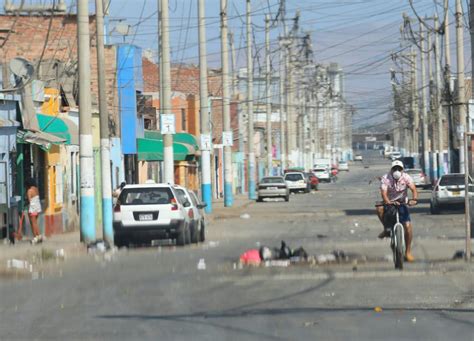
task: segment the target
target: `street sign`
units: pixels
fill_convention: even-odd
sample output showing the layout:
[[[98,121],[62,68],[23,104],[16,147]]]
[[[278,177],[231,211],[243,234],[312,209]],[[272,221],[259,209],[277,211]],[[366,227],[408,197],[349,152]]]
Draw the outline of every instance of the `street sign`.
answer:
[[[231,131],[224,131],[223,133],[223,137],[222,142],[223,140],[223,146],[233,146],[233,132]]]
[[[161,134],[174,134],[176,133],[175,128],[175,115],[173,114],[161,114],[160,117],[161,121],[161,125],[160,130],[161,130]]]
[[[201,134],[201,150],[204,150],[209,151],[212,149],[212,145],[211,136],[210,134]]]

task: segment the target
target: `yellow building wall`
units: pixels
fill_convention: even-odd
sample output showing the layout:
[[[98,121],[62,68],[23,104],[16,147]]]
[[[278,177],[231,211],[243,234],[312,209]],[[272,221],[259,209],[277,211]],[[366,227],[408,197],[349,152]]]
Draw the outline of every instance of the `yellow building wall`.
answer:
[[[61,160],[60,146],[54,144],[46,155],[47,172],[46,173],[47,179],[45,179],[47,184],[48,190],[47,192],[48,194],[46,202],[45,214],[52,215],[61,212],[63,205],[63,192],[62,194],[63,186],[63,166]]]
[[[60,97],[60,92],[58,89],[52,88],[45,88],[44,91],[45,98],[41,108],[41,112],[48,115],[56,115],[59,113],[61,96]]]

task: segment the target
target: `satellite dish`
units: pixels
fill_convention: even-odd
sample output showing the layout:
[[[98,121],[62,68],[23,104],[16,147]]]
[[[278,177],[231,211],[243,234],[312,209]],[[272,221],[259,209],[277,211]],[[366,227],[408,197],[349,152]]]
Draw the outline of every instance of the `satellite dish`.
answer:
[[[13,59],[12,59],[9,64],[10,70],[17,78],[24,82],[24,81],[29,79],[33,76],[35,68],[34,68],[33,64],[28,61],[25,59],[18,57]]]

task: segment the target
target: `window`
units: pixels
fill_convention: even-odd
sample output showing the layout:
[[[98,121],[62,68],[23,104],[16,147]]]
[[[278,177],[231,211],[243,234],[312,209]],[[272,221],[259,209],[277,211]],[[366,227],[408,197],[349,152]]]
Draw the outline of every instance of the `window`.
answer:
[[[179,189],[175,190],[177,191],[178,199],[181,204],[183,204],[187,201],[188,201],[187,197],[184,191],[185,190]]]
[[[268,183],[272,184],[277,183],[284,183],[284,182],[283,178],[277,177],[272,177],[270,178],[263,178],[261,181],[261,183]]]
[[[121,193],[119,199],[121,205],[150,205],[169,204],[174,196],[169,188],[164,187],[162,188],[132,188],[124,189]]]
[[[55,185],[55,203],[58,204],[62,204],[63,202],[63,175],[62,168],[60,164],[57,164],[55,168],[55,174],[56,178]]]
[[[183,131],[187,131],[187,126],[186,111],[183,107],[181,110],[182,127],[181,127]]]
[[[292,174],[286,174],[285,176],[285,180],[290,181],[295,181],[304,180],[303,174],[298,174],[294,173]]]

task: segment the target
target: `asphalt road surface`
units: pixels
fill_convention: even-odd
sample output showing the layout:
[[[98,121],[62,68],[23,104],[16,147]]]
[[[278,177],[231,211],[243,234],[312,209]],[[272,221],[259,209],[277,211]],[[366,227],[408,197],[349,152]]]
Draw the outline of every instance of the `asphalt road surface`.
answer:
[[[379,241],[376,237],[381,228],[373,211],[373,204],[378,194],[376,178],[389,168],[389,162],[372,153],[366,153],[364,163],[351,165],[350,172],[341,174],[336,184],[322,184],[317,193],[292,195],[289,203],[278,201],[251,204],[243,210],[230,210],[210,225],[206,242],[197,246],[179,248],[168,246],[121,250],[112,255],[83,255],[64,262],[50,264],[36,280],[27,279],[5,280],[0,281],[0,339],[60,339],[245,340],[474,340],[474,289],[472,267],[450,261],[451,251],[448,246],[463,239],[462,211],[454,210],[440,216],[429,215],[428,191],[422,192],[420,205],[414,208],[412,216],[415,228],[414,254],[418,261],[407,265],[403,272],[393,270],[393,264],[383,258],[391,253],[387,241]],[[237,263],[240,254],[248,249],[264,245],[277,248],[283,239],[293,248],[303,246],[310,255],[322,254],[338,249],[365,257],[367,263],[343,265],[240,268]],[[205,269],[197,269],[201,258],[205,264]],[[240,218],[241,213],[248,213],[249,219]]]

